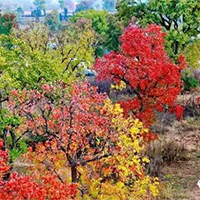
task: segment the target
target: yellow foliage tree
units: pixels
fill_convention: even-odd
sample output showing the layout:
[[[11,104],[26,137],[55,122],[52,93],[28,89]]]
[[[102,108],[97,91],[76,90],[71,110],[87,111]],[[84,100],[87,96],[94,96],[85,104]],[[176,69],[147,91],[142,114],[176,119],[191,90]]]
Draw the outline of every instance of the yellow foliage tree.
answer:
[[[110,157],[104,158],[99,161],[93,162],[86,166],[79,168],[80,172],[85,175],[81,177],[82,182],[82,187],[88,187],[88,193],[83,195],[83,199],[87,200],[91,199],[106,200],[122,200],[135,199],[133,200],[143,199],[154,198],[158,196],[158,184],[159,186],[158,178],[153,178],[145,174],[145,167],[150,161],[145,155],[147,144],[144,142],[143,137],[148,131],[138,119],[135,120],[132,118],[125,119],[123,116],[123,111],[119,104],[112,104],[110,100],[105,101],[105,106],[112,120],[112,128],[118,132],[117,148],[119,148],[119,151]],[[83,173],[89,171],[92,173]]]

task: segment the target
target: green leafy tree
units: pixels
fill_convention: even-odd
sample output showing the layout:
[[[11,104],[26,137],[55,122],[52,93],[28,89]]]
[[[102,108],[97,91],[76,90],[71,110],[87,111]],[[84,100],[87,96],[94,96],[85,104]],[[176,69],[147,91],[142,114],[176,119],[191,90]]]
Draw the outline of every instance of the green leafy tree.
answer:
[[[34,12],[34,14],[36,17],[37,18],[41,16],[43,10],[45,16],[46,14],[46,10],[45,12],[46,4],[46,0],[34,0],[33,3],[35,5],[36,9]]]
[[[59,12],[57,10],[53,10],[53,11],[45,16],[45,25],[49,26],[50,30],[53,32],[60,30],[61,26],[61,24],[59,18]]]
[[[61,9],[65,9],[63,8],[65,7],[64,0],[58,0],[58,2],[60,6]]]
[[[1,14],[0,12],[0,35],[2,34],[9,35],[11,32],[12,28],[17,27],[18,25],[16,21],[16,17],[13,13],[9,14],[5,13],[6,14]]]
[[[186,55],[187,61],[190,65],[191,69],[196,69],[200,67],[200,41],[198,40],[194,41],[193,43],[191,43],[185,47],[184,52],[185,57]]]
[[[116,6],[117,12],[118,10],[117,16],[121,19],[127,27],[132,20],[135,22],[136,22],[135,19],[136,18],[139,20],[141,20],[142,16],[147,12],[147,3],[143,3],[142,1],[138,0],[117,0]]]
[[[182,79],[184,83],[184,89],[185,91],[189,91],[193,88],[197,88],[199,84],[199,81],[196,79],[190,74],[189,74],[186,72],[182,78]]]
[[[93,45],[94,31],[86,28],[82,32],[72,33],[68,31],[62,31],[54,35],[52,39],[51,33],[47,27],[39,24],[34,24],[29,29],[16,31],[12,36],[7,37],[5,36],[0,38],[0,61],[1,59],[0,68],[1,72],[0,81],[0,87],[9,92],[11,89],[22,88],[37,88],[41,82],[52,82],[60,80],[66,82],[70,82],[76,79],[77,72],[81,70],[85,66],[89,67],[93,64],[94,60],[93,56],[94,52]]]
[[[21,137],[22,139],[23,134],[19,133],[16,133],[14,129],[20,125],[22,121],[20,117],[10,113],[7,109],[4,108],[0,110],[0,138],[3,139],[5,145],[5,149],[9,149],[12,155],[10,161],[12,162],[15,158],[19,156],[26,151],[26,148],[24,144],[24,141],[20,141]]]
[[[153,23],[161,25],[167,33],[167,38],[166,36],[167,41],[166,45],[169,55],[174,58],[178,54],[182,53],[185,47],[189,44],[193,42],[198,35],[200,31],[200,4],[199,0],[188,1],[182,0],[150,0],[145,3],[138,0],[118,0],[117,7],[119,13],[118,14],[119,18],[123,20],[126,25],[132,20],[134,23],[138,23],[143,26],[145,26],[148,24]]]
[[[64,16],[66,20],[68,17],[68,10],[73,11],[75,10],[75,4],[73,0],[58,0],[58,2],[60,6],[60,8],[64,10]]]
[[[60,8],[64,10],[65,17],[66,17],[68,10],[67,12],[67,7],[65,1],[63,0],[58,0],[58,2],[60,6]]]
[[[33,3],[36,7],[37,8],[40,10],[44,10],[45,8],[46,0],[34,0]]]
[[[79,21],[78,20],[83,18],[90,19],[92,21],[92,25],[94,29],[97,33],[101,34],[105,33],[106,28],[107,30],[107,24],[106,19],[107,13],[108,15],[107,11],[101,11],[90,10],[86,11],[83,11],[75,14],[71,19],[72,23],[73,22]]]
[[[0,35],[9,35],[11,32],[13,28],[17,28],[18,26],[18,25],[16,21],[16,17],[15,15],[11,13],[12,14],[3,14],[3,16],[0,12]],[[2,109],[2,102],[6,99],[3,96],[3,90],[0,86],[0,113]],[[0,61],[4,62],[4,60],[1,56]],[[0,67],[0,77],[2,73],[2,70]]]
[[[92,9],[92,1],[88,0],[84,0],[82,1],[78,4],[77,4],[75,12],[78,12],[86,10]]]
[[[92,27],[97,34],[98,42],[98,47],[96,51],[96,55],[101,57],[104,53],[104,51],[117,50],[119,49],[119,37],[122,33],[123,31],[123,27],[121,23],[117,19],[114,15],[110,14],[106,11],[101,10],[103,11],[87,10],[89,11],[84,11],[76,13],[70,20],[72,23],[77,22],[82,19],[86,19],[91,20],[92,24]]]
[[[22,8],[23,7],[18,7],[16,10],[17,14],[20,16],[24,14],[24,12]]]
[[[111,14],[108,14],[106,17],[106,18],[108,25],[108,30],[107,28],[106,33],[104,45],[110,52],[110,50],[119,51],[120,47],[120,36],[122,35],[124,28],[124,27],[121,21],[117,20],[116,16]]]
[[[188,64],[189,62],[189,67],[186,68],[182,74],[182,79],[184,83],[184,89],[185,91],[189,91],[194,88],[197,88],[199,85],[199,76],[200,58],[200,41],[198,40],[196,40],[186,46],[184,50],[184,54],[186,57]]]

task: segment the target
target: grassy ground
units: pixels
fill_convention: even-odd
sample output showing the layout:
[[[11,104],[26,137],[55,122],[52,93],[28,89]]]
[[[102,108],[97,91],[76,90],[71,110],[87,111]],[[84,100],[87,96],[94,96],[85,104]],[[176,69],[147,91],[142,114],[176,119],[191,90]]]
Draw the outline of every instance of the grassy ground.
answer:
[[[181,122],[176,122],[171,126],[167,129],[162,137],[169,141],[172,140],[179,144],[184,145],[187,152],[187,156],[185,160],[171,163],[165,166],[162,170],[163,176],[166,184],[165,193],[160,199],[179,200],[200,200],[200,189],[197,184],[200,179],[200,119],[195,119],[189,118]]]
[[[200,160],[198,157],[194,156],[187,161],[186,161],[175,164],[173,164],[164,168],[163,171],[165,173],[165,177],[168,184],[167,193],[168,191],[168,199],[173,200],[200,200],[200,189],[197,185],[198,180],[200,180]]]

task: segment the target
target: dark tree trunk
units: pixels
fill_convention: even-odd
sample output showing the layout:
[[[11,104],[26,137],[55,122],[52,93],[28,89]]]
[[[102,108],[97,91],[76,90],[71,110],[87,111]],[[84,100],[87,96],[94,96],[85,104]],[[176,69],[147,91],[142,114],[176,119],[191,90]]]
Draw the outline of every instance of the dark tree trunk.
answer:
[[[3,97],[3,91],[4,90],[0,89],[0,112],[2,111],[3,105],[3,101],[2,103]]]
[[[77,182],[77,170],[76,166],[72,166],[71,168],[71,172],[72,182],[75,183]]]
[[[15,134],[13,130],[10,130],[11,139],[12,139],[11,149],[14,149],[16,144],[15,145],[16,138]]]

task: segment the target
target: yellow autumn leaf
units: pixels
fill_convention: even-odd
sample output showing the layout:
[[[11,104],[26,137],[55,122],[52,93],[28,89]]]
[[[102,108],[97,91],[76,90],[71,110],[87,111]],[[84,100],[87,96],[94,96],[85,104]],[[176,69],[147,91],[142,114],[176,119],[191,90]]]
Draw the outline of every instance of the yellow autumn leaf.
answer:
[[[117,182],[117,184],[116,184],[119,189],[120,189],[124,187],[124,183],[122,182]]]

